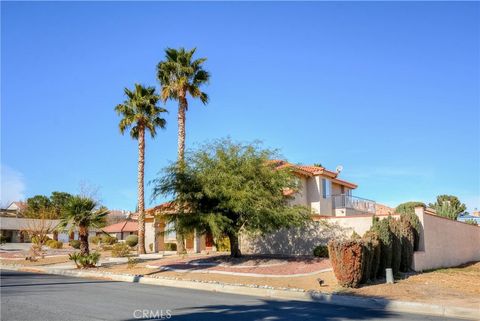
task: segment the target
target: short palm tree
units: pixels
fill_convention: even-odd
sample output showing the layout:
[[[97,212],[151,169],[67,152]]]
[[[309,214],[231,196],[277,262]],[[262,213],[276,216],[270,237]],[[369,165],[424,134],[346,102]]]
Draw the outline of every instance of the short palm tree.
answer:
[[[81,196],[73,196],[68,202],[65,207],[63,215],[59,225],[59,229],[65,229],[68,225],[72,229],[78,229],[80,244],[80,251],[82,255],[89,255],[89,250],[88,237],[90,228],[100,228],[105,226],[106,222],[106,217],[109,211],[104,207],[99,207],[97,203],[90,198]]]
[[[145,133],[148,129],[152,138],[156,137],[156,128],[165,128],[166,120],[160,115],[168,111],[156,105],[160,100],[160,96],[156,94],[154,87],[145,87],[139,84],[135,84],[135,89],[132,91],[127,88],[123,89],[127,98],[124,103],[116,106],[115,110],[122,118],[119,124],[120,131],[123,135],[130,128],[130,136],[134,139],[138,140],[138,176],[137,180],[138,186],[138,199],[137,203],[138,211],[138,254],[145,254],[145,216],[144,193]]]
[[[165,60],[158,63],[157,68],[157,77],[162,87],[161,92],[161,97],[163,101],[172,100],[178,101],[178,113],[177,117],[178,123],[178,165],[183,166],[184,160],[186,131],[185,133],[186,113],[188,108],[187,93],[193,98],[198,98],[204,104],[208,104],[208,95],[199,88],[210,81],[210,73],[203,69],[203,65],[207,58],[192,59],[197,48],[189,50],[182,48],[178,49],[168,48],[165,51]],[[183,237],[180,233],[177,233],[177,251],[180,253],[185,251]]]

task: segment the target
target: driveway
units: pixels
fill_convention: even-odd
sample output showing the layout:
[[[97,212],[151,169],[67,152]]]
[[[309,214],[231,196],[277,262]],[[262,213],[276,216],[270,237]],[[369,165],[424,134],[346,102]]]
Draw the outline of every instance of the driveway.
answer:
[[[419,315],[395,313],[376,310],[329,305],[313,302],[281,301],[238,295],[138,284],[99,280],[94,280],[21,272],[14,272],[1,270],[1,320],[7,321],[20,320],[24,321],[33,320],[144,320],[148,319],[159,320],[182,320],[207,321],[234,320],[238,321],[255,320],[336,320],[446,320],[445,318],[429,317]]]

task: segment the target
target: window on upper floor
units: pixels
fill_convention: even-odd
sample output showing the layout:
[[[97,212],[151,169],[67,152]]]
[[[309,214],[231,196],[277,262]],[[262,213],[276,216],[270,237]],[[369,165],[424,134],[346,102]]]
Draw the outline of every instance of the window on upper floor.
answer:
[[[330,180],[326,179],[322,179],[322,195],[324,199],[331,195],[331,184]]]

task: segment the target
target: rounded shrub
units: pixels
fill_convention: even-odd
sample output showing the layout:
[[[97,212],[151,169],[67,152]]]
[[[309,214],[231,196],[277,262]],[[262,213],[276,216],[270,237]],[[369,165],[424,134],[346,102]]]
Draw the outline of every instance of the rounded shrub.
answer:
[[[324,245],[319,245],[315,247],[313,251],[313,255],[316,257],[327,258],[329,257],[328,250],[328,246]]]
[[[71,240],[69,243],[71,247],[75,249],[79,249],[80,247],[80,241],[78,240]]]
[[[135,247],[138,243],[138,236],[136,235],[130,235],[126,238],[125,242],[128,246],[133,247]]]

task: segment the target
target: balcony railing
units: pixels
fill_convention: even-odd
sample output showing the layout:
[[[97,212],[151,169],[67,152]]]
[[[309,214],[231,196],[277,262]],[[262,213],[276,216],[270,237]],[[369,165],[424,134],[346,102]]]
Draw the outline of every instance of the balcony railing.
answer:
[[[344,194],[339,195],[331,195],[332,201],[333,209],[350,209],[361,212],[375,214],[376,210],[375,209],[375,201]]]

